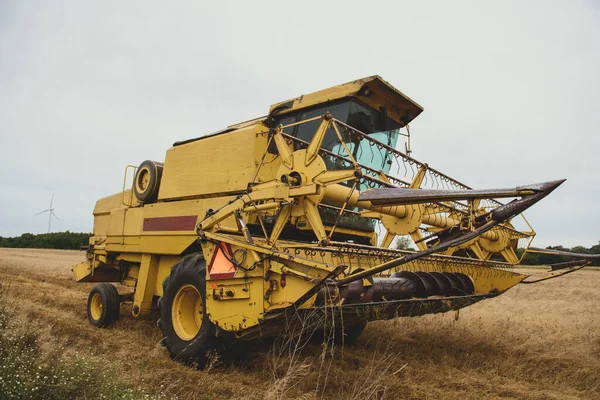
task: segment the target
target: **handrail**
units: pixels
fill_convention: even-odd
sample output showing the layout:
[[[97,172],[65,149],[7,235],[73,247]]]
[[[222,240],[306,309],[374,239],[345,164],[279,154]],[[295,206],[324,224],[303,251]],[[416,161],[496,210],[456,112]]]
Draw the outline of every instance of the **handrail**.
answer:
[[[138,166],[132,165],[127,165],[125,169],[123,185],[122,190],[122,195],[121,200],[122,204],[128,207],[132,207],[133,205],[133,186],[135,182],[135,175],[137,172]],[[129,195],[129,203],[125,203],[125,190],[127,182],[127,175],[130,168],[134,169],[133,170],[133,175],[134,179],[133,179]]]

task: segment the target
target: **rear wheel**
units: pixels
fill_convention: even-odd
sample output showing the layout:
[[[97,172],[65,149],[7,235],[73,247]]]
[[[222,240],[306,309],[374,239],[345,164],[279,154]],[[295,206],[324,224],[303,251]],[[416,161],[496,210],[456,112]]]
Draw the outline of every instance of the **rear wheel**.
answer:
[[[110,325],[119,319],[120,313],[120,301],[118,292],[115,286],[107,283],[102,283],[94,286],[90,292],[87,304],[87,313],[89,322],[96,327],[101,328]]]
[[[206,314],[206,266],[201,254],[193,254],[185,257],[173,266],[170,274],[163,282],[163,296],[159,299],[160,317],[158,324],[164,336],[163,343],[168,350],[171,358],[188,365],[195,365],[200,368],[204,368],[208,359],[215,349],[217,345],[215,334],[215,327]]]

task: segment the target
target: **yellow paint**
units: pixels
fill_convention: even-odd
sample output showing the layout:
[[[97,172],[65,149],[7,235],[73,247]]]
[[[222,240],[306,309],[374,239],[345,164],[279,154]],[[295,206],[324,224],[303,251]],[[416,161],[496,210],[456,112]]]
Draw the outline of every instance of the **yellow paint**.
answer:
[[[76,281],[80,281],[91,274],[92,270],[91,263],[87,260],[83,262],[76,265],[72,267],[72,271],[74,275],[74,277]]]
[[[264,311],[263,304],[263,285],[264,281],[262,277],[249,277],[245,278],[229,279],[207,281],[207,310],[210,320],[222,329],[232,332],[240,332],[249,327],[257,325],[260,317]],[[228,289],[234,289],[234,294],[239,295],[234,297],[224,296],[220,296],[221,288],[225,294]],[[242,288],[247,288],[247,292],[241,292]]]
[[[158,201],[197,197],[217,194],[238,193],[247,189],[248,182],[252,181],[256,167],[254,157],[255,136],[258,128],[253,126],[242,129],[170,148],[167,152],[164,164]]]
[[[159,257],[154,255],[148,255],[144,254],[142,257],[137,285],[134,295],[133,308],[133,314],[135,317],[147,315],[150,313],[154,294],[156,281],[158,273],[158,269]]]
[[[376,109],[383,105],[387,108],[388,116],[403,126],[407,125],[411,121],[423,111],[422,107],[377,75],[368,77],[297,97],[293,99],[274,104],[270,107],[270,111],[284,104],[292,102],[292,107],[279,110],[278,115],[283,115],[289,112],[318,105],[327,102],[350,97],[354,97]]]
[[[174,331],[182,340],[191,341],[198,333],[202,324],[203,314],[203,304],[201,296],[197,289],[192,284],[186,284],[179,289],[174,298],[172,308],[172,318]]]
[[[91,301],[90,302],[90,313],[93,319],[97,321],[101,318],[102,314],[103,307],[101,295],[99,293],[95,293],[92,297]]]

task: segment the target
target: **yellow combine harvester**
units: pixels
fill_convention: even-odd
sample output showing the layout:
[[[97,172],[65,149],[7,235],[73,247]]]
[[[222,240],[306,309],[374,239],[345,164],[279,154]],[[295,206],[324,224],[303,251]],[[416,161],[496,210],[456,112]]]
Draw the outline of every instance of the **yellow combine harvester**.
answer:
[[[332,316],[330,326],[348,342],[359,336],[367,321],[455,310],[502,293],[528,277],[511,269],[519,261],[516,248],[527,247],[535,234],[531,228],[518,230],[513,223],[521,212],[554,190],[562,181],[506,189],[474,190],[411,157],[408,124],[423,111],[421,107],[376,75],[272,105],[267,116],[232,126],[216,133],[175,143],[167,152],[164,162],[144,161],[139,167],[127,166],[122,192],[97,201],[94,211],[94,230],[84,262],[72,268],[77,282],[113,282],[133,288],[133,295],[119,295],[114,284],[102,283],[92,288],[88,301],[88,319],[99,328],[118,320],[121,302],[132,302],[132,315],[142,317],[157,309],[160,313],[159,325],[172,358],[203,366],[211,351],[230,352],[235,342],[277,335],[286,321],[303,320],[304,315]],[[402,251],[389,248],[397,235],[410,235],[419,251]],[[581,268],[587,260],[563,266],[565,273]],[[403,152],[396,150],[399,137],[408,141]],[[132,188],[126,190],[128,174],[133,176]],[[515,198],[504,205],[498,198]]]

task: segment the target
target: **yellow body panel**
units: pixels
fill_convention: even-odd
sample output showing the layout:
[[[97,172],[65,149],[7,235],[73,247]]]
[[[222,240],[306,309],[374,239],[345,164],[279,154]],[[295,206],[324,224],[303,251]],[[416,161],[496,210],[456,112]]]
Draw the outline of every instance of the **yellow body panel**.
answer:
[[[163,176],[159,194],[159,201],[206,196],[211,195],[244,192],[247,188],[248,182],[252,181],[256,167],[254,149],[256,125],[170,148],[167,152],[165,160]]]
[[[253,278],[239,279],[227,279],[215,281],[207,281],[207,309],[211,321],[224,330],[232,332],[239,332],[249,327],[257,325],[260,317],[264,311],[262,294],[263,282],[262,276]],[[224,295],[220,297],[216,295],[226,292],[233,291],[234,295],[231,297]]]
[[[107,234],[111,212],[119,208],[126,207],[122,200],[127,200],[131,198],[131,190],[126,190],[126,191],[117,193],[113,195],[103,198],[97,201],[93,212],[94,218],[94,236],[104,236]],[[133,206],[139,206],[139,202],[133,197],[134,201]]]
[[[75,280],[79,282],[80,281],[89,276],[92,274],[92,265],[89,261],[85,261],[85,262],[80,263],[72,267],[72,271],[74,275]]]

